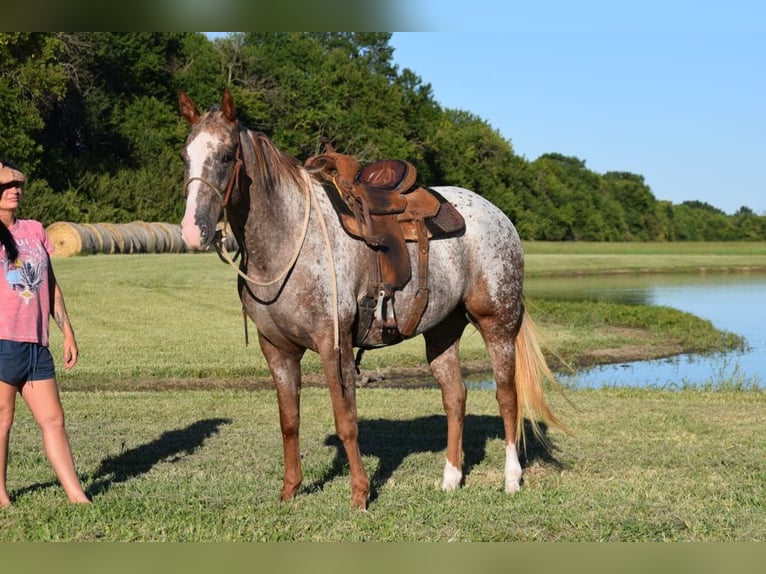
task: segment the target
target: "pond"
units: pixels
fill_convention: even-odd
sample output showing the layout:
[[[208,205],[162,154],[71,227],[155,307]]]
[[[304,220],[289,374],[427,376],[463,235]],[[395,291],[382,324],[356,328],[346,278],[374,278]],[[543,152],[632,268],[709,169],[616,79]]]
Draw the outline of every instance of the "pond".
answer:
[[[669,306],[711,321],[718,329],[735,333],[746,338],[748,350],[714,355],[682,355],[665,359],[605,365],[582,370],[574,374],[556,373],[563,383],[581,388],[600,388],[604,386],[617,386],[669,388],[717,386],[723,381],[750,387],[756,385],[764,389],[766,377],[766,274],[736,273],[714,274],[642,275],[563,278],[529,278],[524,286],[529,297],[574,300],[605,300],[625,303]]]

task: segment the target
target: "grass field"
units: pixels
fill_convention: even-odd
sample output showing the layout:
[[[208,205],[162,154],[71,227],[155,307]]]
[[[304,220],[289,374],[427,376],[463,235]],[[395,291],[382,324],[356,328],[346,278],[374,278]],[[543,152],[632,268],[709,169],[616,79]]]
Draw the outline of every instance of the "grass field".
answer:
[[[523,489],[514,496],[502,492],[503,445],[501,423],[492,391],[470,391],[465,434],[465,485],[453,494],[439,489],[446,429],[438,389],[363,389],[359,390],[360,442],[364,462],[374,484],[368,513],[351,509],[348,470],[336,439],[327,392],[311,387],[302,396],[302,444],[305,485],[293,502],[278,503],[282,465],[281,444],[274,393],[269,391],[68,392],[63,396],[76,463],[95,502],[87,508],[68,505],[42,453],[36,425],[22,408],[13,435],[8,481],[15,506],[0,512],[0,540],[233,541],[763,541],[766,530],[766,428],[764,393],[674,392],[613,390],[568,392],[573,407],[556,393],[550,396],[554,408],[566,421],[574,434],[549,433],[556,450],[547,453],[534,443],[528,443]]]
[[[552,452],[528,442],[523,490],[513,497],[502,493],[503,427],[492,391],[470,391],[465,434],[465,487],[449,494],[439,490],[446,428],[439,390],[418,385],[405,389],[370,383],[359,388],[360,444],[374,488],[368,513],[351,509],[348,470],[334,431],[328,393],[318,385],[320,368],[311,354],[303,361],[309,384],[302,394],[302,444],[304,485],[294,502],[278,503],[282,471],[282,451],[276,401],[251,328],[251,345],[246,348],[233,273],[212,254],[192,255],[96,256],[54,261],[80,341],[82,359],[73,371],[59,376],[76,465],[95,504],[85,507],[69,506],[44,456],[38,431],[26,408],[19,408],[12,435],[7,481],[14,505],[0,511],[0,541],[735,541],[763,541],[766,536],[766,425],[764,392],[739,390],[722,380],[710,390],[567,390],[548,394],[553,409],[573,431],[571,435],[551,431]],[[551,355],[571,364],[586,361],[595,348],[641,347],[650,355],[686,350],[709,351],[734,347],[742,342],[734,335],[719,333],[709,323],[672,309],[529,301]],[[642,244],[570,246],[528,245],[528,273],[557,273],[585,267],[596,257],[617,257],[622,269],[677,270],[670,259],[704,257],[708,270],[732,272],[766,265],[766,248],[761,244],[647,246]],[[367,354],[362,367],[385,378],[424,366],[422,343],[413,340],[392,350]],[[468,364],[486,364],[478,334],[468,331],[462,343]],[[591,272],[607,272],[605,258]],[[52,329],[54,355],[60,340]]]
[[[269,385],[268,371],[258,348],[254,326],[249,322],[250,346],[245,345],[244,323],[236,290],[236,275],[213,254],[151,255],[77,257],[57,260],[54,265],[64,291],[81,350],[81,361],[71,373],[59,372],[63,389],[122,389],[188,387],[195,385]],[[686,352],[709,352],[734,348],[742,342],[731,334],[721,334],[710,323],[672,309],[601,303],[568,303],[531,300],[526,305],[540,326],[547,355],[552,364],[574,366],[606,361],[651,358]],[[362,365],[365,377],[379,381],[415,377],[422,381],[426,364],[421,336],[393,347],[365,353]],[[470,327],[462,339],[461,356],[468,371],[488,371],[488,364],[481,337]],[[308,384],[322,379],[320,362],[315,354],[309,352],[302,363]],[[551,266],[543,261],[549,255],[535,254],[536,245],[527,259],[530,272]],[[59,348],[60,336],[55,326],[51,331],[53,351]],[[635,257],[632,246],[619,260],[624,263]],[[655,267],[660,267],[667,254],[652,255]],[[569,256],[564,263],[571,265],[584,254]]]
[[[596,242],[528,242],[524,244],[526,256],[526,271],[528,276],[650,272],[655,273],[676,272],[702,273],[709,272],[766,272],[766,243],[714,242],[610,243]]]

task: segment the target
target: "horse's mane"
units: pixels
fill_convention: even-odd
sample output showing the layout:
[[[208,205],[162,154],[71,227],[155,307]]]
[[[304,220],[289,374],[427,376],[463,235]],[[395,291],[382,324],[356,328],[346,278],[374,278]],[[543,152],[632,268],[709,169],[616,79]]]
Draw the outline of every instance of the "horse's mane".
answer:
[[[285,179],[299,186],[302,180],[300,164],[297,159],[279,150],[265,134],[242,127],[240,137],[244,140],[249,140],[252,145],[242,145],[246,163],[254,168],[247,170],[255,186],[262,189],[273,190],[280,186]]]

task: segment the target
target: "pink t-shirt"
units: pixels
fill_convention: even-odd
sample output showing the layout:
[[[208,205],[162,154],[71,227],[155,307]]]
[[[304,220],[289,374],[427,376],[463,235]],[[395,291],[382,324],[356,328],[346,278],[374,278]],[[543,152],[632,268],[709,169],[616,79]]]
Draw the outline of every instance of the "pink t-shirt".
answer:
[[[53,247],[41,223],[35,220],[18,219],[10,229],[18,248],[19,256],[15,261],[9,261],[5,248],[0,243],[0,325],[0,339],[22,342],[31,342],[48,346],[49,319],[51,310],[51,287],[49,283],[49,256],[53,251]]]

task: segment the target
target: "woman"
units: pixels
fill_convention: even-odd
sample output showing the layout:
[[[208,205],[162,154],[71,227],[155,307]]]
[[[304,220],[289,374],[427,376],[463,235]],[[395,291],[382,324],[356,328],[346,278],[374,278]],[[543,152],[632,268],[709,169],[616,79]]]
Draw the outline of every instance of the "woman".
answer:
[[[6,485],[9,436],[14,417],[17,392],[21,395],[41,429],[46,454],[71,503],[90,503],[76,473],[64,421],[52,357],[48,348],[49,316],[53,316],[64,335],[64,368],[71,369],[78,360],[78,349],[74,333],[67,314],[62,293],[54,275],[49,255],[53,249],[41,222],[16,218],[22,191],[22,184],[26,178],[21,172],[0,163],[0,488],[0,507],[10,506],[11,502]]]

